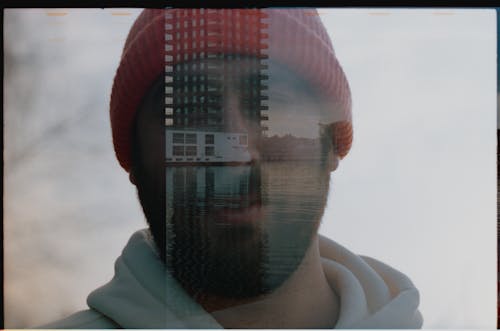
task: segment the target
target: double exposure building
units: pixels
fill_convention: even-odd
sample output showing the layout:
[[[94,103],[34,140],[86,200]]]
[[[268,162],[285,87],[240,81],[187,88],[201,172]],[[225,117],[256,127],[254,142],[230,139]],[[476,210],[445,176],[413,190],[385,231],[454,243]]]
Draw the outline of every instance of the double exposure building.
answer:
[[[199,222],[221,210],[229,208],[247,208],[260,202],[260,176],[257,168],[248,163],[252,161],[248,148],[251,143],[259,143],[267,118],[265,101],[267,57],[264,53],[266,45],[260,41],[265,37],[262,12],[258,10],[185,9],[172,11],[166,18],[166,75],[165,143],[167,219],[171,220],[167,229],[168,246],[176,245],[172,233],[191,222]],[[247,120],[244,126],[230,114],[226,106],[229,92],[238,98],[238,113]],[[245,49],[245,44],[259,45],[258,49]],[[234,37],[241,41],[235,43]]]
[[[267,46],[261,41],[266,35],[263,31],[266,25],[261,22],[263,13],[258,10],[244,10],[187,9],[177,11],[166,19],[168,27],[175,27],[175,33],[166,32],[166,47],[167,51],[166,64],[166,163],[172,165],[210,163],[244,163],[252,161],[247,147],[250,141],[258,143],[261,131],[265,129],[266,114],[267,106],[262,103],[268,98],[265,94],[267,76],[264,72],[267,68],[265,50]],[[242,127],[240,121],[232,120],[225,105],[229,92],[228,87],[237,86],[239,111],[252,127]],[[245,38],[249,40],[248,44],[259,45],[257,49],[248,50],[235,41],[235,38]]]

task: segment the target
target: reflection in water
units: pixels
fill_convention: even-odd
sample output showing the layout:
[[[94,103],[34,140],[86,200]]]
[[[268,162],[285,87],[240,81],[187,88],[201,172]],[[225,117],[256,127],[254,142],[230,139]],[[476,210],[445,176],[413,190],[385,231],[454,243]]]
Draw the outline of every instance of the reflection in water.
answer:
[[[323,168],[311,162],[264,162],[259,164],[236,166],[179,166],[166,168],[167,192],[167,263],[172,273],[191,295],[199,299],[208,294],[234,298],[247,298],[267,293],[282,284],[298,266],[310,244],[311,238],[321,217],[328,187]]]
[[[262,234],[261,224],[249,218],[251,208],[261,208],[260,181],[259,169],[249,166],[228,167],[222,166],[200,167],[190,166],[166,167],[167,193],[167,263],[173,274],[192,295],[200,299],[205,294],[219,295],[226,297],[247,297],[257,295],[264,287],[260,265],[263,260],[263,242],[267,239]]]

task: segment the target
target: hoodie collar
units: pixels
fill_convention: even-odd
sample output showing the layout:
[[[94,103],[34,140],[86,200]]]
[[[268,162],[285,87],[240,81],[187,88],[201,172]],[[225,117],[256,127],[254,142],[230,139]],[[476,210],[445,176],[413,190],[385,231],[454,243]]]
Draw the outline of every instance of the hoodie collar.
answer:
[[[223,328],[217,321],[189,296],[168,272],[157,254],[149,231],[141,230],[134,234],[115,263],[115,275],[110,282],[92,292],[86,300],[89,306],[117,323],[124,328],[194,328]],[[419,300],[418,291],[407,277],[396,270],[372,258],[357,256],[338,244],[321,236],[320,247],[324,271],[331,287],[340,296],[340,311],[336,328],[420,328],[422,323],[422,317],[417,309]]]
[[[336,242],[321,236],[320,241],[320,252],[322,257],[323,269],[331,287],[340,296],[340,309],[339,316],[335,328],[421,328],[423,321],[422,316],[418,310],[419,300],[419,293],[409,278],[402,273],[375,259],[354,254]]]
[[[148,230],[140,230],[133,235],[124,249],[121,256],[115,261],[115,275],[110,282],[92,292],[87,299],[88,305],[114,321],[124,328],[152,328],[156,329],[169,328],[221,328],[221,326],[193,300],[185,292],[166,270],[165,266],[157,254],[151,237]]]

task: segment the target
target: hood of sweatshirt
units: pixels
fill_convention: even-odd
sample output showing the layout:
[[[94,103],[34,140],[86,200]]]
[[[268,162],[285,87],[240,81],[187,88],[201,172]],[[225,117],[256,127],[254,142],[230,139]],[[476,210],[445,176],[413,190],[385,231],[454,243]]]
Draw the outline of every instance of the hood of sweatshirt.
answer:
[[[115,263],[115,274],[111,281],[91,293],[87,300],[89,307],[110,319],[123,328],[172,328],[179,329],[184,328],[193,329],[200,328],[209,329],[222,327],[218,322],[187,294],[174,278],[169,274],[156,252],[151,236],[147,230],[140,230],[133,235]],[[336,328],[420,328],[422,324],[422,316],[418,310],[419,298],[418,291],[408,277],[396,270],[372,258],[358,256],[331,240],[321,237],[320,246],[324,271],[331,287],[340,297],[340,310]]]

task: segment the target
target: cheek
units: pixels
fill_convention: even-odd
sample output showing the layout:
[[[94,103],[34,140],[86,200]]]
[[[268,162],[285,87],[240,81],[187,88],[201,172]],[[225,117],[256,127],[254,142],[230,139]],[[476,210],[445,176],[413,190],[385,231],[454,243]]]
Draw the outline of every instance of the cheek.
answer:
[[[146,174],[154,175],[156,177],[160,175],[164,171],[165,149],[165,139],[164,126],[158,118],[142,118],[142,120],[138,122],[138,135],[140,146],[140,156],[143,167]]]
[[[295,217],[301,214],[304,221],[316,221],[322,214],[325,205],[329,187],[329,173],[323,167],[316,163],[302,162],[270,162],[262,164],[262,189],[264,202],[276,213],[282,215],[286,214],[289,217]]]

